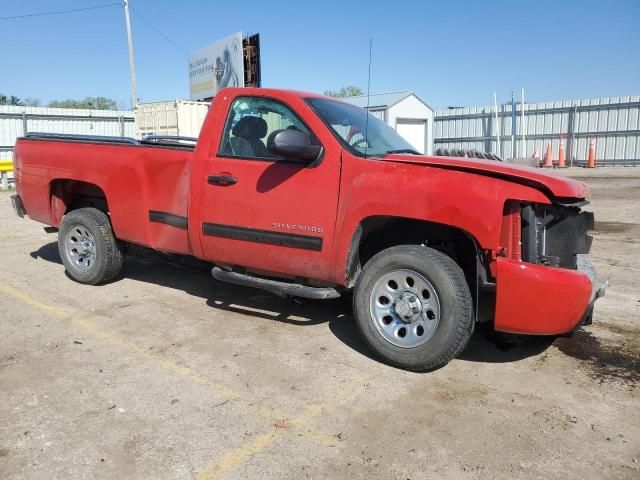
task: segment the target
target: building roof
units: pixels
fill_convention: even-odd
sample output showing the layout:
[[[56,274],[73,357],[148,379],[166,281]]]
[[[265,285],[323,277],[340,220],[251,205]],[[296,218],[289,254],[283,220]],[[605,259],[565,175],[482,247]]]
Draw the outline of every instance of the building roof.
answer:
[[[432,110],[432,108],[411,91],[401,91],[397,92],[393,92],[372,94],[368,96],[366,95],[347,97],[342,98],[342,100],[365,109],[369,104],[369,109],[387,109],[408,97],[413,95],[414,96],[427,107]]]

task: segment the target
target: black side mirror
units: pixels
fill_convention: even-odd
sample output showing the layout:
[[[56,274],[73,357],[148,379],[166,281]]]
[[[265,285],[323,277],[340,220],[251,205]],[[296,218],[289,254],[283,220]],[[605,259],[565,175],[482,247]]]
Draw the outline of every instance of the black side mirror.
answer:
[[[267,148],[270,153],[290,159],[303,161],[309,163],[317,159],[322,152],[322,146],[311,144],[311,139],[308,134],[296,129],[275,130],[269,137],[267,141]]]

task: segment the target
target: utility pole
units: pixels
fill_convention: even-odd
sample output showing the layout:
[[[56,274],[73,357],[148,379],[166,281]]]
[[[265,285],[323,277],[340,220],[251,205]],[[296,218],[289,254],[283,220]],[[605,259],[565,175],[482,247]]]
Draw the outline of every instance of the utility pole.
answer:
[[[123,4],[124,6],[125,17],[127,32],[128,41],[129,59],[130,71],[132,104],[132,108],[135,108],[138,100],[137,91],[133,53],[132,36],[129,12],[129,0],[124,0]]]
[[[521,158],[526,158],[526,134],[525,111],[525,93],[524,88],[521,88],[521,127],[522,145],[522,149]]]
[[[501,126],[500,126],[497,99],[497,97],[495,91],[493,94],[494,105],[495,117],[496,134],[496,138],[497,156],[502,156],[501,151],[500,132]]]
[[[511,158],[516,158],[515,137],[516,139],[516,113],[515,108],[514,91],[512,90],[511,102],[512,110],[512,122],[511,145]]]

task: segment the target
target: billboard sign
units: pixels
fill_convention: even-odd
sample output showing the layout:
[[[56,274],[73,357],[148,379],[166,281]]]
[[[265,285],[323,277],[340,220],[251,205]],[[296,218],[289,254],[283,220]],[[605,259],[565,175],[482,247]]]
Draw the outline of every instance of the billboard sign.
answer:
[[[227,87],[244,87],[244,65],[242,32],[238,32],[204,48],[190,54],[189,59],[190,100],[201,100],[213,97],[221,89]]]

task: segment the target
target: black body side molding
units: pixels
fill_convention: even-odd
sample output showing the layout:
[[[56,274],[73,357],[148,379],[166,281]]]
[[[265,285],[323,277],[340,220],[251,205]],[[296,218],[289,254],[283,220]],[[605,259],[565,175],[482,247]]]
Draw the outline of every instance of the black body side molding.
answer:
[[[161,223],[185,230],[188,228],[188,218],[181,216],[165,212],[159,211],[149,210],[149,221],[156,223]]]
[[[203,223],[202,227],[204,235],[213,236],[246,241],[269,244],[307,250],[321,251],[323,241],[322,237],[293,234],[225,225],[207,223]]]

